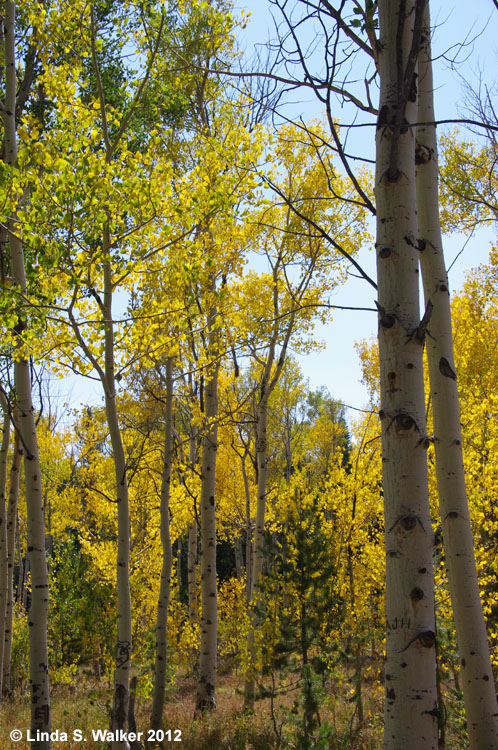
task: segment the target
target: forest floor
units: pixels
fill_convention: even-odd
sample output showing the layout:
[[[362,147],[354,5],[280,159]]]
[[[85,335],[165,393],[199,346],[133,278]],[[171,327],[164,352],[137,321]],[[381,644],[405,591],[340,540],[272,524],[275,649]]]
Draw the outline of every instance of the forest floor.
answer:
[[[193,720],[196,687],[194,678],[179,679],[168,693],[164,716],[164,740],[160,747],[187,750],[284,750],[298,747],[295,742],[299,713],[297,690],[290,691],[276,700],[272,709],[269,697],[257,701],[254,714],[249,715],[243,711],[242,678],[236,675],[220,675],[217,693],[217,710]],[[51,747],[63,750],[108,750],[109,744],[103,739],[95,738],[95,731],[108,732],[108,717],[112,691],[107,683],[82,674],[74,686],[54,686],[51,697],[52,731],[58,731],[58,737]],[[319,746],[331,750],[380,750],[382,743],[382,708],[379,687],[365,682],[363,689],[364,720],[358,729],[352,701],[343,688],[332,694],[330,688],[320,711],[321,721],[331,727],[327,743]],[[1,708],[0,743],[1,750],[26,750],[34,745],[27,738],[29,723],[29,696],[26,694],[4,702]],[[150,702],[138,694],[136,702],[137,731],[142,733],[140,747],[144,747],[148,729]],[[462,750],[467,746],[454,728],[449,730],[446,745],[447,750]],[[24,737],[15,743],[9,737],[13,729],[21,730]],[[73,734],[80,729],[80,735]]]

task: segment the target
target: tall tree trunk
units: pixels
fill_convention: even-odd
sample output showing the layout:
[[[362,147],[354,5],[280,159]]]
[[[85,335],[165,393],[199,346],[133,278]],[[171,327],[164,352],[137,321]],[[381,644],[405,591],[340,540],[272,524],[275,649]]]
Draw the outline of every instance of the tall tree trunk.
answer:
[[[244,700],[246,710],[253,710],[255,699],[255,631],[257,627],[257,617],[255,597],[262,572],[264,557],[267,475],[267,446],[268,394],[265,393],[257,407],[256,424],[256,455],[258,476],[257,489],[257,505],[253,549],[249,611],[250,622],[249,627],[247,649],[249,661],[247,668],[244,690]]]
[[[197,575],[197,556],[198,534],[197,511],[197,497],[193,497],[193,519],[188,526],[187,573],[188,591],[189,623],[198,623],[198,598]],[[190,466],[193,470],[197,460],[197,437],[198,429],[196,425],[191,424],[190,428],[189,443],[189,462]]]
[[[42,488],[35,419],[32,401],[30,367],[29,362],[24,355],[14,362],[15,406],[18,412],[20,434],[24,449],[24,458],[27,512],[27,540],[31,571],[31,601],[29,613],[30,674],[31,696],[31,729],[33,734],[50,732],[50,712],[47,638],[48,596],[48,573],[46,559]],[[7,164],[14,165],[17,160],[17,147],[15,113],[16,97],[15,3],[6,0],[4,6],[3,30],[4,34],[5,96],[2,111],[4,131],[4,159]],[[27,290],[22,240],[14,233],[19,231],[19,227],[13,216],[10,222],[9,245],[12,279],[21,299]],[[33,743],[34,750],[49,750],[50,740],[40,740]],[[27,322],[19,317],[15,332],[21,336],[28,326]]]
[[[111,731],[126,729],[129,705],[129,683],[132,647],[132,623],[129,572],[130,534],[129,497],[127,478],[127,467],[117,410],[114,353],[114,326],[112,316],[112,272],[110,262],[104,264],[104,300],[103,307],[105,331],[104,338],[104,354],[105,362],[102,380],[104,391],[106,417],[112,447],[116,486],[117,516],[117,558],[116,562],[118,613],[118,626],[114,683],[114,695],[111,713]],[[103,249],[105,258],[110,252],[110,238],[109,225],[104,226]],[[112,743],[113,750],[127,747],[124,741],[117,740]]]
[[[216,524],[215,479],[217,452],[218,418],[218,387],[219,359],[215,350],[216,333],[212,330],[217,318],[217,310],[212,310],[208,319],[209,341],[209,355],[211,359],[206,373],[204,393],[204,433],[202,441],[201,488],[200,506],[201,542],[201,636],[198,686],[197,690],[196,713],[216,707],[215,695],[217,658],[217,589],[216,566]]]
[[[242,548],[242,540],[239,531],[236,535],[234,542],[234,549],[236,568],[236,574],[238,581],[242,580],[243,559]]]
[[[281,375],[285,361],[287,348],[294,325],[295,310],[290,315],[281,351],[274,369],[276,343],[279,333],[277,326],[272,338],[261,381],[260,398],[256,408],[255,431],[256,443],[257,503],[250,582],[249,616],[250,620],[247,645],[248,660],[244,691],[244,701],[245,709],[250,711],[254,709],[255,693],[255,633],[258,623],[255,601],[258,586],[262,575],[265,556],[265,524],[268,469],[268,445],[267,432],[269,399]],[[275,296],[274,307],[276,326],[278,320],[277,279],[275,266],[274,271],[274,292]],[[246,490],[246,503],[250,502]]]
[[[9,407],[6,396],[0,392],[0,400],[3,411],[3,417],[2,436],[0,448],[0,703],[2,696],[2,688],[5,634],[7,627],[8,574],[8,550],[7,527],[7,508],[6,499],[8,464],[8,454],[10,435],[10,420]]]
[[[284,329],[281,328],[281,317],[279,303],[279,276],[282,260],[281,255],[273,266],[273,330],[269,342],[268,353],[260,381],[259,398],[256,408],[255,430],[256,446],[257,498],[256,520],[253,546],[249,609],[250,624],[247,645],[248,660],[244,691],[245,695],[244,701],[246,710],[253,710],[255,697],[255,641],[254,632],[257,626],[257,617],[254,600],[263,570],[265,537],[266,494],[267,490],[267,431],[269,399],[282,373],[286,358],[287,350],[294,327],[298,305],[296,301],[287,318]],[[282,340],[280,352],[277,358],[277,343]],[[303,279],[299,288],[300,293],[306,287]],[[307,272],[308,280],[312,267]],[[246,503],[248,503],[248,496],[246,490]]]
[[[173,369],[171,356],[166,361],[166,397],[165,420],[164,453],[161,489],[160,524],[162,551],[162,567],[157,611],[156,632],[155,676],[150,725],[153,730],[161,729],[162,724],[166,680],[167,662],[167,621],[169,605],[172,564],[172,548],[170,534],[170,521],[169,514],[170,492],[173,456]]]
[[[361,641],[358,637],[354,644],[354,653],[355,671],[353,679],[355,686],[355,693],[354,698],[356,705],[358,730],[362,727],[364,719],[363,694],[362,692],[363,682],[363,677],[362,673],[363,669],[362,650]],[[356,608],[356,596],[353,557],[351,545],[348,544],[348,569],[350,602],[350,610],[352,614],[353,621],[353,625],[360,632],[360,624],[358,620]]]
[[[176,565],[177,563],[177,590],[178,602],[181,602],[182,576],[182,555],[183,547],[182,538],[180,535],[177,540]]]
[[[380,34],[379,55],[380,77],[380,101],[376,143],[377,257],[379,324],[379,352],[381,376],[381,409],[386,565],[386,634],[384,750],[435,750],[437,746],[437,701],[434,610],[433,541],[428,496],[426,451],[429,443],[426,433],[423,369],[424,321],[420,321],[418,284],[418,256],[414,152],[414,133],[410,123],[416,119],[416,66],[425,0],[382,0],[379,4]]]
[[[251,513],[250,494],[249,481],[246,468],[247,449],[241,457],[241,466],[244,484],[245,500],[246,532],[246,582],[245,589],[247,602],[249,602],[251,597],[252,577],[252,555],[253,551],[252,538],[252,528]]]
[[[10,474],[9,495],[7,514],[7,549],[8,553],[7,562],[8,574],[4,648],[2,689],[4,695],[11,695],[11,663],[14,593],[13,580],[15,553],[15,548],[20,471],[23,452],[19,437],[16,433]]]
[[[467,497],[463,459],[459,401],[454,359],[449,288],[443,253],[439,214],[437,140],[434,113],[429,10],[427,6],[423,36],[423,44],[419,58],[419,88],[418,121],[427,124],[417,126],[416,164],[420,259],[426,305],[432,307],[427,348],[433,415],[437,484],[445,554],[462,676],[462,683],[471,750],[490,750],[498,747],[498,709],[486,629],[480,597]]]
[[[188,584],[188,605],[189,619],[190,623],[196,623],[198,619],[197,584],[197,534],[198,536],[197,521],[195,519],[188,525],[188,551],[187,562]]]
[[[26,572],[25,574],[26,564],[21,546],[20,531],[20,524],[19,513],[17,513],[16,524],[16,532],[15,536],[19,570],[16,594],[16,601],[20,601],[25,608],[26,606],[24,598],[25,585],[25,580]]]

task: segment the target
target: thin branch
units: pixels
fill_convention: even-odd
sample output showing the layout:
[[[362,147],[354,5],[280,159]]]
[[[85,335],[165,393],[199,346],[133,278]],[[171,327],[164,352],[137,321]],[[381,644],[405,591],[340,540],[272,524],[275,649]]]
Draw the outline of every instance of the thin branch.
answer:
[[[105,98],[97,55],[96,44],[96,30],[93,4],[90,8],[91,28],[91,51],[99,101],[102,124],[103,137],[106,149],[107,160],[111,159],[113,151],[109,136],[109,131],[107,118]]]
[[[141,97],[145,87],[147,85],[153,65],[159,49],[164,23],[164,13],[162,13],[160,23],[154,48],[148,62],[145,74],[136,92],[129,109],[122,122],[112,144],[112,151],[115,150],[121,138],[124,133]]]
[[[264,182],[282,198],[289,207],[297,216],[310,225],[325,239],[344,257],[354,266],[361,276],[364,279],[375,289],[377,289],[377,285],[373,279],[367,274],[357,261],[320,226],[313,220],[299,211],[291,200],[281,190],[278,186],[265,177]]]

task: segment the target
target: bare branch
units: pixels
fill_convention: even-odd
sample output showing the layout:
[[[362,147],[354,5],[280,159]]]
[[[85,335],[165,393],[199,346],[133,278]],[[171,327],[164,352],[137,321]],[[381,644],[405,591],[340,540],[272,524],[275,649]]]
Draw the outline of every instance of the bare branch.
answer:
[[[366,280],[374,289],[378,289],[376,283],[364,270],[358,262],[321,227],[313,220],[301,212],[299,210],[291,199],[283,193],[281,189],[267,178],[265,176],[264,181],[276,194],[280,196],[293,212],[300,218],[311,226],[344,257],[356,268],[362,278]]]

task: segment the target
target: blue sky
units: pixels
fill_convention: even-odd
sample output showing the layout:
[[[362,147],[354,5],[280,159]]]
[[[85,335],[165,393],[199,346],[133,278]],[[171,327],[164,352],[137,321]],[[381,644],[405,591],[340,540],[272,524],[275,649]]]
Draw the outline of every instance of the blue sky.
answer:
[[[498,52],[495,33],[498,19],[498,14],[491,0],[475,0],[471,4],[463,1],[431,0],[431,17],[434,28],[433,41],[436,116],[440,119],[457,119],[465,116],[463,79],[474,85],[480,70],[486,82],[492,84],[497,70]],[[367,399],[367,392],[360,382],[361,372],[358,357],[354,348],[355,341],[376,336],[377,318],[375,313],[333,311],[333,319],[328,325],[316,327],[317,337],[325,343],[325,350],[298,359],[312,387],[326,385],[332,395],[357,408],[363,407]],[[445,253],[448,267],[455,261],[449,274],[450,287],[453,292],[461,288],[468,270],[486,261],[496,233],[488,228],[466,242],[468,238],[461,235],[446,238]],[[268,0],[254,0],[239,5],[251,12],[251,21],[244,35],[250,45],[263,43],[273,33]],[[375,293],[366,282],[351,278],[330,302],[342,305],[374,306]],[[294,94],[288,116],[309,118],[321,116],[321,106],[312,98]],[[350,145],[373,157],[375,132],[373,128],[362,128]],[[371,248],[363,248],[361,255],[362,263],[369,274],[375,278],[375,258]]]

